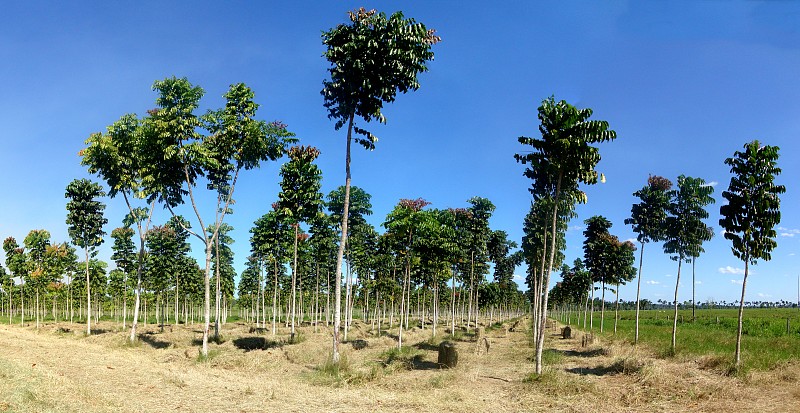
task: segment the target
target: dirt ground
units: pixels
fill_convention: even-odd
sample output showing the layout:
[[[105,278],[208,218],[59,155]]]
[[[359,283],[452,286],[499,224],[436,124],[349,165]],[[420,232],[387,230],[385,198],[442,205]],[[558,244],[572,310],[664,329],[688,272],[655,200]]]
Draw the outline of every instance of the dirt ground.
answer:
[[[582,332],[566,340],[557,335],[558,327],[548,331],[547,369],[542,376],[532,379],[531,345],[526,321],[509,331],[510,324],[485,333],[491,348],[480,352],[471,333],[455,339],[460,361],[455,369],[439,369],[435,341],[428,341],[432,331],[417,329],[404,333],[403,341],[419,354],[413,362],[387,364],[385,351],[396,346],[395,331],[382,335],[357,322],[342,350],[352,368],[347,380],[335,380],[320,370],[330,353],[331,330],[302,326],[300,343],[287,344],[288,330],[282,327],[274,338],[269,330],[255,330],[244,324],[225,324],[222,344],[211,344],[210,360],[198,361],[196,344],[201,336],[200,325],[168,327],[163,333],[152,325],[142,329],[138,346],[126,345],[127,332],[112,323],[101,323],[94,335],[84,338],[81,325],[49,324],[40,328],[0,325],[0,412],[362,412],[381,411],[404,412],[511,412],[536,411],[583,412],[699,411],[703,412],[738,411],[780,412],[800,411],[800,362],[796,361],[767,372],[753,372],[743,377],[729,377],[718,369],[718,359],[685,360],[656,358],[645,349],[601,343],[581,346]],[[365,349],[355,350],[355,343],[367,344]]]

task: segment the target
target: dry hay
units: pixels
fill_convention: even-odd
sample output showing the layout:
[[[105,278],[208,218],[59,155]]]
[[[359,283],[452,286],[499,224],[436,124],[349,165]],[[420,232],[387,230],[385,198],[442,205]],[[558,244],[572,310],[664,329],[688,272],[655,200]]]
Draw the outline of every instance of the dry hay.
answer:
[[[162,333],[157,326],[140,326],[138,344],[127,345],[128,333],[112,323],[101,322],[93,336],[85,337],[81,325],[64,323],[46,325],[37,332],[33,327],[0,326],[0,411],[96,412],[203,411],[391,411],[405,412],[491,411],[500,412],[533,411],[714,411],[729,410],[792,411],[800,409],[800,362],[786,363],[769,372],[755,372],[743,378],[720,374],[721,359],[682,360],[658,357],[647,349],[600,341],[584,349],[577,340],[561,340],[548,336],[552,363],[541,376],[532,376],[531,350],[526,320],[512,331],[502,327],[485,332],[492,342],[491,353],[475,355],[473,336],[468,332],[451,338],[459,351],[459,364],[455,369],[441,370],[436,364],[436,347],[449,330],[440,327],[440,336],[432,340],[430,328],[405,330],[402,340],[414,355],[412,366],[385,365],[384,354],[396,346],[397,327],[377,333],[369,324],[355,323],[348,334],[348,341],[364,340],[368,345],[360,351],[345,343],[341,348],[349,368],[343,380],[323,380],[331,343],[330,327],[299,326],[300,341],[288,344],[289,330],[282,324],[273,338],[270,328],[257,330],[242,322],[223,325],[221,342],[209,344],[210,357],[203,361],[195,356],[202,333],[200,324],[172,326]]]

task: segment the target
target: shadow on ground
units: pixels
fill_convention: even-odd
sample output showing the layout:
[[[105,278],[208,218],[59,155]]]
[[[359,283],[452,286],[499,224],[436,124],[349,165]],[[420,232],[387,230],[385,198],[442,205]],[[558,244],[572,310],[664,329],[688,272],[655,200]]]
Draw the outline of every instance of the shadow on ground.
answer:
[[[164,349],[170,347],[170,342],[166,341],[159,340],[153,336],[153,333],[146,333],[144,334],[140,334],[139,337],[140,340],[155,349]]]
[[[254,336],[247,337],[243,337],[239,338],[233,340],[233,345],[237,348],[245,351],[246,352],[256,350],[265,350],[280,347],[281,343],[277,341],[269,340],[264,337]]]

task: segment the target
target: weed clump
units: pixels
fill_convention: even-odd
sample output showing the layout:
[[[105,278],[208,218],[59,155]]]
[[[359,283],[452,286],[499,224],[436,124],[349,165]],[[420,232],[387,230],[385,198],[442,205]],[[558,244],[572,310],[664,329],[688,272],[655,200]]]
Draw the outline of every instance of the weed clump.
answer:
[[[315,384],[338,387],[351,384],[360,384],[374,379],[380,375],[380,370],[374,366],[369,372],[365,373],[355,370],[345,355],[341,354],[338,362],[334,362],[330,357],[311,374],[311,381]]]

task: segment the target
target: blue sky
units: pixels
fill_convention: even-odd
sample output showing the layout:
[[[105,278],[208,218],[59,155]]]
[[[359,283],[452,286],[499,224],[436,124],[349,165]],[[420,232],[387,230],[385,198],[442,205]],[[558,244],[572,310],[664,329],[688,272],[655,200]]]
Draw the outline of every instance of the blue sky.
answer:
[[[400,198],[424,197],[437,208],[462,207],[471,196],[487,197],[498,206],[490,224],[520,241],[522,220],[529,207],[528,183],[512,154],[523,150],[516,137],[537,135],[536,107],[548,95],[594,110],[595,118],[609,121],[619,139],[601,146],[602,161],[598,167],[608,182],[586,189],[590,202],[577,208],[579,217],[569,225],[567,261],[582,255],[582,220],[600,213],[615,223],[611,231],[624,240],[635,236],[623,223],[636,199],[632,195],[652,173],[673,179],[683,173],[717,184],[709,222],[719,234],[719,206],[731,175],[722,161],[753,138],[781,148],[779,182],[787,186],[778,246],[771,262],[759,262],[748,280],[747,300],[797,300],[799,221],[796,213],[800,122],[800,4],[791,2],[495,2],[461,1],[417,2],[175,2],[30,2],[6,3],[0,20],[0,188],[0,237],[14,236],[20,241],[32,229],[47,228],[56,242],[67,240],[64,189],[73,178],[88,177],[77,154],[90,134],[100,131],[126,113],[143,113],[154,106],[153,81],[171,76],[185,77],[206,90],[203,110],[222,106],[222,95],[231,83],[244,82],[255,90],[261,119],[284,121],[303,143],[319,147],[325,193],[344,183],[344,131],[334,131],[318,94],[327,72],[319,33],[347,20],[346,11],[363,5],[389,13],[398,9],[433,28],[443,37],[429,71],[421,76],[421,90],[401,96],[384,110],[389,124],[371,127],[380,140],[375,151],[353,150],[353,182],[374,196],[372,223],[378,226]],[[242,175],[237,191],[235,213],[226,220],[235,228],[236,269],[241,269],[249,248],[249,227],[277,199],[279,163]],[[706,245],[706,252],[697,262],[697,300],[735,301],[740,294],[743,265],[732,256],[728,242],[718,235]],[[678,265],[662,254],[661,245],[648,245],[645,251],[643,298],[671,300]],[[108,232],[120,224],[125,208],[122,199],[107,200]],[[691,279],[683,273],[678,300],[691,299]],[[633,299],[635,286],[622,287],[621,298]],[[156,223],[166,222],[168,212],[158,209]],[[110,257],[109,241],[101,250],[102,259]],[[208,203],[204,215],[214,214]]]

